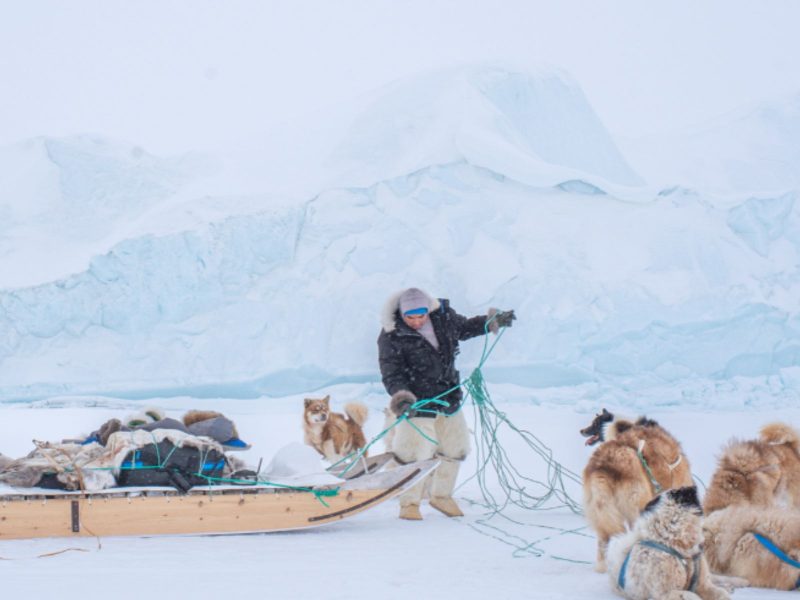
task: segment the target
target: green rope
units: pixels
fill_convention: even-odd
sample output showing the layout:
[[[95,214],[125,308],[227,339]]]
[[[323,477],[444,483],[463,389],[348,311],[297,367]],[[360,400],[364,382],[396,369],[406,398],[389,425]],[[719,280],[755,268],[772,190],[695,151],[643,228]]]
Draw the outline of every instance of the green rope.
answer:
[[[497,409],[490,397],[481,369],[502,337],[506,327],[501,328],[490,344],[489,327],[494,318],[487,320],[484,330],[484,346],[478,365],[468,377],[458,384],[432,398],[421,399],[411,405],[407,411],[376,436],[363,448],[338,461],[334,466],[350,460],[350,464],[340,473],[341,477],[352,468],[374,443],[381,439],[394,427],[405,421],[432,443],[439,444],[415,426],[408,416],[413,411],[437,414],[429,405],[450,406],[442,398],[461,386],[475,405],[475,423],[472,428],[475,441],[476,472],[459,485],[459,489],[473,479],[477,480],[483,497],[483,502],[469,501],[487,510],[486,516],[469,525],[475,530],[514,547],[514,556],[542,556],[545,552],[535,546],[549,537],[529,542],[489,521],[495,519],[502,519],[516,526],[532,526],[507,517],[508,507],[514,506],[529,510],[552,510],[566,507],[576,514],[582,514],[580,503],[572,498],[567,490],[567,483],[581,486],[581,477],[555,460],[552,451],[531,432],[516,427],[504,413]],[[498,432],[503,428],[509,429],[523,440],[527,446],[547,467],[545,481],[539,481],[523,474],[514,464],[500,442]],[[502,492],[503,500],[496,499],[487,481],[487,472],[490,466],[495,473]],[[560,535],[576,534],[582,528],[570,530],[551,528],[560,531]],[[585,564],[589,563],[556,556],[551,556],[559,560]],[[454,415],[464,407],[463,401]]]
[[[529,431],[518,428],[492,402],[481,372],[476,368],[465,386],[475,405],[475,424],[473,428],[475,440],[477,464],[476,473],[460,485],[477,478],[486,505],[497,513],[510,504],[532,510],[544,509],[546,504],[553,499],[557,501],[556,506],[547,506],[547,510],[565,507],[577,514],[582,514],[580,504],[572,498],[566,488],[566,479],[580,486],[581,477],[556,461],[551,450]],[[547,468],[545,481],[539,481],[523,474],[513,463],[500,442],[498,432],[504,426],[519,436],[530,450],[544,462]],[[506,499],[501,502],[496,501],[487,483],[487,469],[491,465]]]
[[[266,486],[284,489],[288,489],[294,491],[312,493],[318,501],[319,501],[327,508],[330,506],[324,501],[323,497],[333,497],[338,495],[340,491],[340,487],[324,490],[319,490],[312,488],[288,485],[289,484],[281,484],[264,480],[242,480],[234,478],[227,478],[207,476],[201,473],[197,473],[197,475],[209,482],[226,483],[251,486]]]
[[[432,398],[418,400],[391,425],[372,440],[341,474],[346,473],[373,443],[384,436],[393,427],[404,421],[414,426],[407,416],[411,411],[437,413],[428,407],[432,404],[449,406],[442,398],[461,386],[472,400],[475,408],[475,423],[472,429],[475,441],[476,471],[459,488],[474,479],[478,481],[483,501],[474,503],[488,510],[487,515],[470,526],[478,532],[515,547],[514,556],[532,555],[541,556],[545,553],[535,545],[546,538],[530,542],[488,521],[498,518],[520,526],[530,525],[513,520],[505,514],[511,505],[528,510],[549,510],[567,507],[575,514],[582,514],[580,503],[572,498],[567,490],[567,482],[581,486],[581,477],[555,460],[552,451],[531,432],[516,427],[506,415],[496,407],[492,401],[481,370],[505,331],[506,327],[501,327],[490,346],[489,327],[495,316],[485,323],[484,347],[478,365],[464,381]],[[539,481],[523,474],[514,464],[499,439],[499,431],[503,428],[509,429],[523,440],[526,445],[547,467],[545,481]],[[502,493],[502,499],[497,499],[487,481],[487,472],[490,466],[495,474]],[[559,530],[561,535],[577,533],[581,529]],[[436,443],[416,427],[418,432],[431,442]],[[562,557],[553,557],[562,560],[585,563]],[[463,403],[454,414],[463,408]]]
[[[654,489],[655,494],[659,494],[663,489],[654,476],[644,456],[641,447],[637,451],[637,455]]]

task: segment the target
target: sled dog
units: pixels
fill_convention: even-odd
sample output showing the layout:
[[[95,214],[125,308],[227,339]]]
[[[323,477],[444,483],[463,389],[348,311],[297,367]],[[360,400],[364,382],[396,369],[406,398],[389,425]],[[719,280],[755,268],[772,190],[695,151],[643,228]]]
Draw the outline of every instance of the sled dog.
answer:
[[[659,494],[648,503],[635,523],[632,530],[611,540],[608,551],[608,570],[612,587],[618,593],[632,600],[666,599],[683,600],[697,599],[708,600],[726,600],[730,598],[728,592],[713,583],[703,551],[702,513],[695,486],[667,490]]]
[[[758,439],[745,441],[731,440],[724,448],[718,460],[718,465],[705,496],[704,507],[706,514],[732,505],[769,506],[784,506],[800,509],[800,435],[791,427],[783,423],[771,423],[762,428]]]
[[[587,520],[598,536],[598,548],[595,568],[599,573],[606,570],[606,550],[610,536],[622,533],[633,524],[646,504],[662,489],[693,485],[689,463],[678,442],[655,421],[642,417],[635,421],[616,419],[613,414],[604,409],[589,426],[581,430],[587,445],[601,443],[591,456],[583,472],[583,504]]]
[[[760,507],[741,505],[733,505],[714,512],[706,517],[703,526],[706,556],[713,572],[745,578],[751,586],[789,590],[796,590],[800,581],[800,569],[788,561],[800,561],[800,511],[776,507]]]
[[[345,415],[333,412],[330,408],[330,395],[321,399],[305,398],[304,403],[303,427],[305,443],[313,447],[330,462],[337,462],[349,454],[366,446],[366,441],[362,428],[368,416],[368,409],[364,404],[355,402],[346,404],[344,408]]]

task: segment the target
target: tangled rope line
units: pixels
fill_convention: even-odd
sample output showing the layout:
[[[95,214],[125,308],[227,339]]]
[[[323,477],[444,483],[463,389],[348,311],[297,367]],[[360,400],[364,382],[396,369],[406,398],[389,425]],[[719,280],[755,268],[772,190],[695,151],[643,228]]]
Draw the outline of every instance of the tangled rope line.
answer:
[[[473,429],[476,449],[477,471],[462,486],[472,479],[477,480],[486,504],[496,512],[500,512],[510,504],[529,510],[551,510],[565,507],[577,514],[583,514],[580,504],[572,498],[566,488],[565,478],[580,486],[582,478],[553,458],[552,450],[529,431],[517,428],[491,401],[481,372],[477,368],[470,377],[465,386],[475,405],[475,422]],[[518,435],[524,442],[546,465],[546,476],[543,482],[521,472],[513,463],[498,437],[498,431],[504,426]],[[487,473],[489,465],[496,475],[505,499],[498,501],[487,482]],[[550,500],[555,500],[556,504],[546,506]],[[533,486],[539,493],[532,491]]]
[[[556,536],[571,534],[589,538],[594,537],[583,532],[584,527],[569,529],[526,523],[510,517],[508,508],[513,506],[527,510],[551,510],[566,508],[576,514],[582,514],[580,503],[571,497],[567,489],[568,482],[581,487],[581,477],[554,459],[552,450],[531,432],[517,427],[491,400],[481,368],[504,332],[504,327],[489,348],[487,340],[478,366],[462,385],[474,404],[474,422],[472,427],[477,465],[475,473],[460,484],[459,488],[476,479],[481,491],[482,501],[466,500],[472,504],[480,506],[487,511],[485,515],[469,525],[475,530],[514,548],[513,557],[533,556],[540,557],[546,552],[537,545]],[[545,476],[543,481],[526,474],[514,464],[500,440],[500,432],[507,429],[524,443],[525,447],[545,464]],[[547,536],[531,541],[508,530],[520,527],[534,527],[548,531]],[[493,472],[500,494],[495,493],[489,480]],[[530,473],[534,464],[526,455],[525,472]],[[571,562],[585,563],[560,556],[550,555],[554,558]]]
[[[566,508],[576,514],[582,514],[581,505],[567,491],[568,483],[581,487],[581,477],[554,459],[552,450],[531,432],[517,427],[491,400],[481,369],[505,331],[503,326],[490,346],[488,334],[484,338],[484,348],[478,365],[467,379],[458,384],[472,400],[475,408],[473,430],[477,471],[458,486],[462,487],[475,479],[481,491],[482,501],[466,500],[485,509],[487,514],[469,525],[478,532],[515,547],[514,556],[542,556],[545,552],[537,547],[538,543],[558,535],[573,534],[590,538],[594,536],[581,532],[585,528],[567,529],[538,525],[533,526],[554,532],[546,537],[530,542],[489,521],[497,517],[514,526],[532,526],[509,517],[507,508],[514,507],[530,510],[550,510]],[[544,480],[535,479],[516,466],[500,440],[500,433],[504,428],[517,435],[528,449],[546,466]],[[365,453],[375,443],[403,421],[414,427],[406,413],[370,441],[365,447],[338,462],[351,461],[342,473],[346,473]],[[411,406],[410,411],[430,411],[431,404],[447,405],[440,398],[450,393],[454,387],[433,398],[420,400]],[[526,455],[524,471],[529,473],[536,469]],[[490,484],[493,472],[500,490]],[[433,443],[437,442],[415,427],[420,434]],[[485,329],[486,334],[494,317],[486,322]],[[554,556],[559,559],[574,562],[585,562]]]

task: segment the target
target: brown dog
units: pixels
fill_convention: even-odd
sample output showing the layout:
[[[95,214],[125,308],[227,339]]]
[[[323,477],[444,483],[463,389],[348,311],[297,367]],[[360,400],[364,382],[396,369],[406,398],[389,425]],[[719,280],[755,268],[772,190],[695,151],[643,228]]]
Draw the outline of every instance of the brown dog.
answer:
[[[798,448],[800,437],[796,430],[783,423],[773,423],[762,427],[759,439],[746,441],[732,440],[724,449],[718,460],[718,465],[705,496],[704,509],[707,514],[734,505],[757,506],[784,506],[800,508],[800,455]]]
[[[776,507],[769,508],[741,505],[733,505],[708,515],[704,520],[703,531],[706,557],[712,570],[716,573],[741,577],[749,581],[749,585],[784,590],[794,590],[798,587],[800,571],[797,567],[784,561],[766,546],[771,545],[790,560],[800,561],[800,512]]]
[[[362,428],[368,416],[368,410],[366,406],[360,403],[349,403],[344,406],[345,415],[330,411],[330,395],[320,399],[306,398],[304,402],[304,415],[303,419],[304,439],[305,443],[313,447],[330,462],[337,462],[352,452],[366,446],[366,441]]]
[[[589,426],[581,430],[588,446],[602,441],[590,458],[583,472],[584,509],[587,520],[598,536],[598,550],[595,571],[606,572],[606,552],[610,536],[622,533],[634,523],[642,510],[653,497],[663,489],[692,486],[692,479],[689,463],[678,442],[655,421],[641,417],[636,422],[615,419],[613,415],[604,409]]]

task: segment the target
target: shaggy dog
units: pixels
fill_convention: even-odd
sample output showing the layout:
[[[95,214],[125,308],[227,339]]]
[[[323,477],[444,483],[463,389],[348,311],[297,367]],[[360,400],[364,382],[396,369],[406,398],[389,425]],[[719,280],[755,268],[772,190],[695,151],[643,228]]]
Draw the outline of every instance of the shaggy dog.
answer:
[[[789,564],[786,560],[797,562],[800,558],[800,512],[773,507],[769,508],[738,505],[716,511],[706,518],[703,527],[706,556],[713,572],[745,578],[751,586],[790,590],[797,589],[800,582],[800,570],[797,565]],[[770,545],[774,547],[773,551],[769,550]]]
[[[662,489],[693,485],[689,463],[678,442],[654,421],[641,417],[635,422],[617,419],[604,408],[589,426],[581,430],[587,445],[603,442],[594,452],[583,472],[584,509],[587,520],[598,536],[597,562],[595,568],[599,572],[606,572],[605,556],[609,538],[624,531],[633,524],[646,504]]]
[[[368,410],[366,406],[360,403],[349,403],[343,408],[347,416],[330,411],[330,395],[320,399],[306,398],[304,402],[304,415],[303,419],[304,439],[305,443],[313,447],[330,462],[337,462],[352,452],[366,447],[366,441],[362,428],[368,416]]]
[[[800,455],[798,448],[800,437],[796,430],[783,423],[773,423],[762,427],[759,439],[746,441],[732,440],[724,449],[718,460],[718,465],[705,496],[704,509],[707,514],[734,505],[761,506],[783,506],[800,508]]]
[[[612,539],[608,554],[609,575],[614,590],[625,597],[634,600],[662,599],[667,600],[729,600],[728,592],[712,582],[707,562],[703,554],[702,513],[695,486],[668,490],[658,495],[647,504],[630,532]]]

